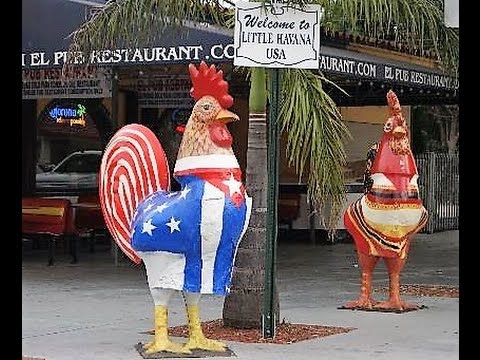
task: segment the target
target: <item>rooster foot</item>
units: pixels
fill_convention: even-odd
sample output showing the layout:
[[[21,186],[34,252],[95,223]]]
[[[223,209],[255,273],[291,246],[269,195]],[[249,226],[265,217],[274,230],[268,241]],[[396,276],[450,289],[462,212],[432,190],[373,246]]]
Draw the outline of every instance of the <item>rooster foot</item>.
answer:
[[[394,300],[390,299],[387,301],[381,302],[375,305],[373,309],[385,310],[402,311],[417,310],[421,308],[420,306],[416,304],[410,303],[400,300]]]
[[[184,346],[184,349],[190,350],[197,349],[215,352],[225,352],[227,347],[222,342],[206,338],[207,337],[201,336],[203,337],[190,337],[187,342]]]
[[[341,308],[348,309],[372,309],[378,302],[369,297],[364,297],[362,295],[359,299],[347,303]]]
[[[191,354],[190,350],[185,348],[182,344],[175,343],[168,340],[162,341],[153,341],[146,343],[143,347],[146,354],[151,354],[159,352],[179,353],[186,354]]]

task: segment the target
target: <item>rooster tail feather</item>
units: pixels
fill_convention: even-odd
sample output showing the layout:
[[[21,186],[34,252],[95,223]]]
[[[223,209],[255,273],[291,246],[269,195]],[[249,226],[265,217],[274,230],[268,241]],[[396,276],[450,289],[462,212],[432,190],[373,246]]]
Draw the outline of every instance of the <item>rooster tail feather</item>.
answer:
[[[115,133],[105,149],[102,159],[99,176],[99,188],[100,202],[106,225],[112,236],[122,251],[134,262],[138,264],[141,260],[131,246],[131,230],[130,226],[135,214],[138,204],[148,196],[158,190],[170,190],[170,174],[166,155],[160,143],[153,132],[145,126],[138,124],[130,124],[123,127]]]

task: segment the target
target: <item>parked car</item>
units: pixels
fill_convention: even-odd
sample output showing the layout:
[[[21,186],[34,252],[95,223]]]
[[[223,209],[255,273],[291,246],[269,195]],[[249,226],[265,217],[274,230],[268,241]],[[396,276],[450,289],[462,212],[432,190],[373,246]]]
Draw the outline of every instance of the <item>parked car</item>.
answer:
[[[44,209],[51,199],[53,204],[60,199],[67,200],[71,215],[68,219],[69,230],[81,238],[88,236],[92,250],[97,234],[106,234],[106,228],[100,206],[98,187],[98,174],[101,162],[102,151],[94,150],[73,151],[56,165],[44,167],[37,166],[36,183],[36,195],[31,198],[22,200],[29,201],[30,205],[40,204]],[[22,225],[26,233],[39,233],[52,224],[52,219],[47,216],[38,216],[38,210],[32,217],[22,216]],[[37,227],[32,229],[28,221],[34,221]],[[60,220],[54,216],[54,220]]]
[[[58,195],[76,195],[87,192],[98,192],[98,176],[101,160],[102,152],[97,150],[85,150],[74,152],[70,154],[61,161],[49,171],[36,173],[36,192],[41,195],[46,194],[58,193]]]

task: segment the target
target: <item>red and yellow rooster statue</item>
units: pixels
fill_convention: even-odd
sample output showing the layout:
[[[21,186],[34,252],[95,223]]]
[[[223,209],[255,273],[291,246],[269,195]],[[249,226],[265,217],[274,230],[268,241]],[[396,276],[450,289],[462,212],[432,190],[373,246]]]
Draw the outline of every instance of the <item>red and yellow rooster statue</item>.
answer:
[[[410,148],[408,130],[396,93],[390,90],[387,94],[387,99],[390,115],[384,126],[384,133],[378,145],[377,151],[370,170],[370,178],[371,186],[361,198],[349,206],[344,215],[344,222],[347,229],[354,239],[357,251],[359,264],[362,273],[361,292],[359,299],[346,304],[342,308],[355,309],[373,309],[389,311],[403,311],[417,309],[418,305],[406,303],[400,299],[400,274],[406,261],[412,236],[425,226],[428,215],[420,200],[417,181],[418,173],[415,161]],[[380,257],[384,259],[389,275],[389,300],[377,303],[371,298],[372,282],[372,273]]]

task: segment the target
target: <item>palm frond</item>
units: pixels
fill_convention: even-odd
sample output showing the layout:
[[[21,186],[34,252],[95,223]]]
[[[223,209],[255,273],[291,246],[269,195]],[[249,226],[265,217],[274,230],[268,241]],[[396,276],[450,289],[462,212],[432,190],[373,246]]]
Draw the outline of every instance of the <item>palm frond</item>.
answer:
[[[146,45],[153,42],[160,37],[167,28],[181,26],[190,21],[215,25],[225,28],[232,28],[234,24],[233,18],[234,14],[233,10],[224,7],[216,0],[132,0],[114,1],[110,0],[91,19],[80,26],[71,36],[73,40],[71,50],[86,53],[96,50],[111,49],[126,44],[130,46]]]
[[[339,218],[341,210],[345,200],[344,169],[346,162],[346,157],[343,144],[345,139],[350,137],[348,130],[342,120],[337,106],[323,88],[321,77],[308,70],[290,69],[282,71],[281,82],[282,99],[279,118],[281,129],[287,133],[287,156],[290,166],[294,166],[300,178],[306,176],[308,185],[308,198],[314,205],[318,213],[324,215],[324,207],[327,201],[331,203],[331,210],[328,225],[329,229],[333,229]]]
[[[458,38],[458,30],[444,26],[443,0],[292,0],[288,2],[302,7],[311,3],[321,4],[325,9],[322,23],[328,30],[349,32],[389,40],[396,40],[418,49],[435,51],[441,64],[453,74],[457,74],[459,61]],[[218,0],[131,0],[115,1],[111,0],[93,17],[72,34],[73,40],[71,50],[88,53],[94,50],[109,49],[120,43],[125,43],[132,46],[152,41],[161,36],[166,27],[179,26],[188,21],[212,24],[231,29],[234,25],[234,9],[222,6]],[[259,0],[266,3],[270,0]]]
[[[411,47],[426,51],[435,51],[441,64],[452,73],[457,73],[459,59],[458,32],[454,29],[446,27],[444,21],[443,1],[439,0],[318,0],[312,2],[321,4],[326,9],[323,22],[330,31],[346,31],[356,34],[360,34],[381,39],[401,41]],[[296,0],[301,3],[308,2],[303,0]]]

